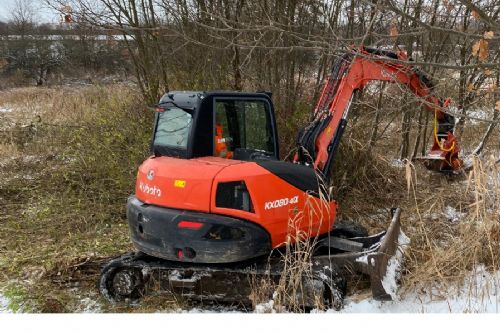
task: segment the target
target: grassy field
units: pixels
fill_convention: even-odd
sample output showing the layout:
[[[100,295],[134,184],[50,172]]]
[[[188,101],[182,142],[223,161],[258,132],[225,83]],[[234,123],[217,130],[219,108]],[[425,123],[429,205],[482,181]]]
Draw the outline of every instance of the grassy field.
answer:
[[[0,112],[0,293],[10,300],[10,310],[28,312],[76,312],[91,311],[135,312],[170,311],[192,307],[183,301],[168,297],[152,296],[137,305],[118,304],[110,305],[101,298],[96,287],[100,266],[109,258],[133,249],[129,240],[125,214],[126,197],[133,192],[137,165],[147,156],[153,116],[134,88],[121,83],[103,86],[37,88],[20,88],[0,92],[0,107],[7,111]],[[400,136],[397,131],[388,132],[372,151],[368,151],[365,144],[370,130],[371,118],[361,116],[344,137],[334,176],[334,193],[341,205],[340,213],[343,218],[360,221],[373,232],[384,229],[389,220],[389,207],[403,207],[402,225],[412,242],[406,254],[406,269],[402,279],[403,292],[424,285],[429,287],[457,282],[476,264],[484,264],[490,271],[499,269],[500,237],[500,167],[495,161],[499,155],[500,141],[497,128],[482,157],[474,159],[472,171],[453,177],[447,177],[429,172],[419,165],[395,162]],[[487,125],[481,122],[469,122],[461,138],[465,150],[472,151]],[[389,124],[389,117],[381,122]]]

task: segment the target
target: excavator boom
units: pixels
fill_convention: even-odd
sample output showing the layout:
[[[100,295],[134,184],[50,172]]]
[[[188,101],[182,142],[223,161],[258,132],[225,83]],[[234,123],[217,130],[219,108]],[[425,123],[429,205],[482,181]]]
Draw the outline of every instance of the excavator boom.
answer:
[[[295,163],[311,164],[327,178],[330,174],[333,158],[347,123],[348,114],[357,91],[361,90],[369,81],[384,81],[400,83],[406,86],[417,96],[421,98],[422,103],[429,111],[434,113],[435,123],[434,142],[427,160],[432,161],[426,165],[431,169],[444,172],[457,170],[461,167],[462,163],[458,157],[459,145],[453,133],[454,123],[454,117],[443,110],[448,107],[449,99],[443,100],[433,94],[434,84],[424,73],[417,68],[408,64],[408,60],[405,53],[396,53],[362,47],[358,50],[354,50],[343,55],[334,65],[331,73],[324,86],[319,100],[313,112],[310,124],[300,132],[298,140],[298,150],[294,159]]]

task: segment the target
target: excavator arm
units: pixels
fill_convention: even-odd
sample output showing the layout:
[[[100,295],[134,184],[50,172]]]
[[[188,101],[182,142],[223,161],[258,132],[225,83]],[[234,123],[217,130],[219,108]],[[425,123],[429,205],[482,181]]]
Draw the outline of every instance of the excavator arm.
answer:
[[[427,168],[443,172],[449,172],[459,169],[463,162],[457,157],[460,149],[453,132],[455,120],[453,116],[445,113],[444,109],[448,107],[449,99],[443,100],[433,94],[433,84],[429,78],[416,67],[397,61],[398,60],[408,61],[406,53],[395,53],[381,50],[361,47],[361,49],[344,54],[334,65],[331,73],[324,86],[319,100],[313,112],[311,122],[299,133],[297,153],[294,158],[294,162],[309,165],[313,164],[315,169],[319,171],[327,178],[330,174],[334,156],[347,123],[348,114],[353,101],[357,94],[368,82],[376,80],[400,83],[407,86],[416,96],[420,97],[422,102],[427,109],[434,114],[434,142],[429,154],[425,159]]]

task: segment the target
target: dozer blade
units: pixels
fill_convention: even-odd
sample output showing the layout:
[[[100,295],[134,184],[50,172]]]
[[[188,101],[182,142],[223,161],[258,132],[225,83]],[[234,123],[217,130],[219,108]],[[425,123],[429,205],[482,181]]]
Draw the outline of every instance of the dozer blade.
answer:
[[[393,217],[390,225],[382,241],[379,249],[375,252],[367,256],[367,266],[370,277],[372,294],[374,299],[379,300],[392,300],[395,294],[397,276],[400,271],[402,263],[403,248],[409,243],[409,240],[401,230],[400,225],[400,216],[401,210],[397,209]]]
[[[343,269],[344,273],[360,273],[368,275],[370,279],[372,295],[375,300],[392,300],[395,292],[397,278],[401,265],[403,248],[408,243],[408,239],[401,230],[400,221],[401,209],[397,208],[392,210],[392,220],[387,230],[378,234],[366,237],[356,238],[349,239],[363,244],[363,251],[317,256],[313,259],[318,265],[330,266],[334,265]]]

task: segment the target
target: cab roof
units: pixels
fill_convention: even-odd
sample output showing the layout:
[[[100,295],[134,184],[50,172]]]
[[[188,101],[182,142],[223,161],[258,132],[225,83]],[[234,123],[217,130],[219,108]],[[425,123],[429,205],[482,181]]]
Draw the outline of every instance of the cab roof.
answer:
[[[195,109],[198,104],[205,98],[212,95],[235,96],[257,96],[262,95],[270,99],[272,95],[270,92],[265,92],[261,91],[253,93],[249,92],[243,92],[231,91],[217,90],[215,91],[171,91],[164,94],[161,98],[159,102],[160,104],[169,102],[173,102],[176,105],[182,108],[191,110]]]

